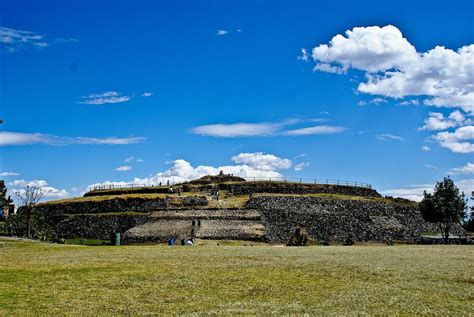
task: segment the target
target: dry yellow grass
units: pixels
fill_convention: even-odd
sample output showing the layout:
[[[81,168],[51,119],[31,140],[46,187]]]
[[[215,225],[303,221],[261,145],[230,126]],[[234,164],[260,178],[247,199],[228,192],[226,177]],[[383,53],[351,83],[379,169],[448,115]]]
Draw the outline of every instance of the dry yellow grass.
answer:
[[[470,246],[343,246],[320,247],[218,246],[212,241],[202,246],[172,248],[161,245],[111,247],[93,247],[51,244],[0,239],[0,315],[125,315],[205,313],[216,314],[299,314],[303,313],[323,315],[413,315],[417,314],[447,316],[471,315],[474,310],[474,248]]]

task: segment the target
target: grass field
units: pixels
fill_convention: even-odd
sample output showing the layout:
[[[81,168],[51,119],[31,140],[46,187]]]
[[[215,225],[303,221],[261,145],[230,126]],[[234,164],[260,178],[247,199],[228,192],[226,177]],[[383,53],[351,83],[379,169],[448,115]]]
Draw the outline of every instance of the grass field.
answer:
[[[403,245],[390,247],[381,245],[313,247],[273,247],[265,245],[251,246],[219,245],[213,242],[191,247],[169,247],[162,245],[114,246],[95,246],[59,245],[25,241],[18,241],[0,238],[0,316],[32,315],[94,315],[101,314],[111,315],[124,314],[139,315],[160,313],[263,314],[307,313],[314,314],[353,315],[369,314],[386,315],[403,315],[422,314],[446,316],[469,315],[474,312],[474,246],[427,246]]]

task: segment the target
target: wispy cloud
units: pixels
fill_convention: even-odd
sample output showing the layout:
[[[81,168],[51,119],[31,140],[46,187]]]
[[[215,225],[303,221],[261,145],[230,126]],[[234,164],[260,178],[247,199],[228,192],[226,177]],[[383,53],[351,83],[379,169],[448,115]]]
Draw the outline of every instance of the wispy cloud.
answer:
[[[380,134],[376,135],[376,137],[378,140],[387,141],[393,140],[394,141],[405,141],[405,139],[399,136],[393,134],[385,133],[384,134]]]
[[[374,98],[368,101],[360,101],[356,104],[358,105],[361,106],[372,104],[379,105],[383,103],[387,103],[388,101],[385,99],[377,97],[378,98]]]
[[[275,134],[280,128],[281,124],[267,123],[236,123],[232,124],[218,124],[204,125],[196,127],[191,130],[192,133],[201,135],[205,136],[222,137],[239,137],[262,136],[267,136]]]
[[[145,92],[140,96],[145,97],[150,97],[154,95],[152,92]]]
[[[294,166],[294,170],[296,171],[300,171],[305,168],[310,166],[310,163],[308,162],[301,162],[303,163],[295,164]]]
[[[121,93],[114,91],[107,91],[109,92],[91,94],[87,96],[82,96],[81,98],[82,100],[77,103],[95,105],[120,103],[128,101],[133,97],[129,96],[123,95]]]
[[[79,42],[79,40],[75,38],[59,38],[55,39],[55,42],[60,43],[75,43]]]
[[[346,128],[337,126],[321,125],[300,128],[298,129],[287,129],[290,126],[305,124],[316,122],[323,122],[327,121],[326,119],[314,118],[312,119],[291,119],[281,122],[271,123],[267,122],[257,123],[243,123],[221,124],[202,125],[191,129],[190,132],[198,135],[218,137],[248,137],[283,136],[298,136],[324,134],[331,134],[343,132]]]
[[[46,40],[46,36],[42,34],[36,33],[31,31],[27,31],[4,27],[0,27],[0,52],[2,51],[12,53],[22,48],[33,47],[40,48],[44,48],[54,44],[78,42],[80,40],[73,38],[58,38],[50,40]]]
[[[2,177],[14,176],[18,176],[21,174],[14,172],[4,172],[0,173],[1,178]]]
[[[401,106],[402,106],[419,105],[420,103],[418,99],[412,99],[410,100],[406,100],[399,103],[397,104]]]
[[[453,168],[448,172],[448,173],[456,175],[459,174],[474,174],[474,163],[472,163],[468,162],[467,164],[461,167]]]
[[[35,144],[58,145],[81,144],[113,145],[122,145],[140,143],[144,142],[145,138],[143,137],[132,137],[124,138],[112,137],[102,138],[80,137],[69,137],[57,136],[49,134],[35,133],[24,133],[0,131],[0,146],[29,145]]]
[[[431,148],[425,145],[426,146],[422,146],[421,149],[424,151],[431,151]]]
[[[319,126],[305,127],[305,128],[290,130],[283,132],[284,135],[293,136],[314,135],[329,134],[333,134],[340,133],[346,130],[344,127],[333,126],[325,125],[321,125]]]
[[[301,55],[297,56],[297,59],[300,60],[307,62],[309,61],[310,55],[307,50],[306,48],[302,48],[301,51]]]
[[[223,36],[228,34],[229,32],[225,30],[219,29],[218,29],[216,33],[218,36]]]
[[[136,158],[132,156],[127,158],[123,161],[126,163],[131,163],[135,162],[136,163],[140,163],[144,162],[144,160],[139,158]]]
[[[120,166],[118,167],[114,170],[119,171],[123,172],[132,170],[132,167],[130,166]]]
[[[48,46],[48,43],[44,41],[44,36],[33,32],[14,29],[12,28],[0,27],[0,46],[3,50],[8,52],[12,52],[16,51],[20,47],[30,46],[43,47]]]

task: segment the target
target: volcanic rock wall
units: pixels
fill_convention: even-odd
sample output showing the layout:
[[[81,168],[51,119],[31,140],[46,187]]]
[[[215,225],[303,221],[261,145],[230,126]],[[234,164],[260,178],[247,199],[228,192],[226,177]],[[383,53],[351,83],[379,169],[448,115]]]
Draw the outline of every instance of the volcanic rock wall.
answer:
[[[194,207],[204,206],[208,204],[207,198],[203,196],[173,197],[153,198],[142,197],[123,198],[119,196],[113,199],[75,201],[63,203],[56,203],[40,204],[34,208],[38,210],[47,209],[50,213],[71,214],[88,214],[105,213],[128,212],[149,212],[154,210],[163,209],[173,206]]]
[[[118,214],[80,215],[75,215],[63,218],[63,220],[58,223],[57,222],[56,231],[61,238],[88,238],[108,240],[116,232],[124,233],[131,228],[151,220],[147,214],[133,213],[120,213]]]
[[[275,182],[243,182],[241,183],[228,183],[218,184],[219,189],[226,190],[236,195],[254,194],[261,193],[290,194],[300,195],[307,194],[333,194],[357,196],[372,197],[380,197],[381,195],[375,190],[371,188],[351,186],[336,185],[316,184],[295,183]]]
[[[335,240],[341,241],[348,238],[357,241],[367,241],[371,240],[380,241],[388,238],[409,241],[413,241],[421,232],[436,230],[433,225],[426,223],[423,219],[415,204],[403,204],[365,199],[341,199],[301,196],[256,196],[248,202],[247,207],[260,210],[262,217],[262,221],[267,230],[268,239],[273,242],[280,243],[285,243],[292,237],[297,227],[303,228],[315,239],[324,241]]]

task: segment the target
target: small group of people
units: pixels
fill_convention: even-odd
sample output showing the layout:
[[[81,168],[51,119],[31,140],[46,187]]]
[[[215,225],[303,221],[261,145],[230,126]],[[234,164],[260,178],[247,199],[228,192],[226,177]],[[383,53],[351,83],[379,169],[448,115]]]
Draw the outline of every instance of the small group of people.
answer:
[[[218,188],[215,188],[211,189],[211,196],[215,198],[217,200],[219,200],[219,194],[220,196],[219,190]]]
[[[166,187],[167,186],[170,186],[170,180],[167,180],[166,184],[167,183]],[[162,186],[162,182],[159,182],[159,186],[161,187]]]
[[[190,246],[194,245],[195,241],[195,240],[192,236],[191,238],[183,239],[180,240],[182,246]],[[170,246],[174,246],[176,240],[173,236],[172,238],[168,239],[168,245]]]
[[[183,193],[183,188],[181,187],[177,187],[176,192],[179,195],[177,196],[181,196],[182,191]],[[169,187],[168,189],[168,193],[171,194],[175,193],[174,192],[174,191],[173,187]]]

